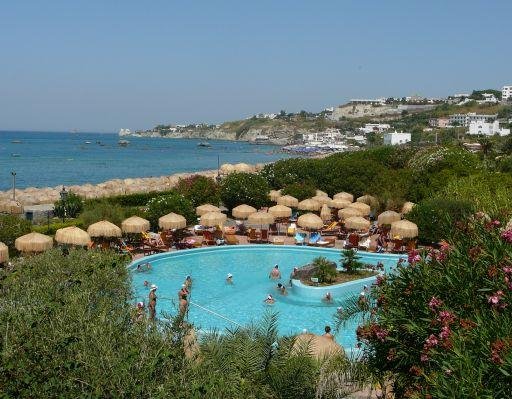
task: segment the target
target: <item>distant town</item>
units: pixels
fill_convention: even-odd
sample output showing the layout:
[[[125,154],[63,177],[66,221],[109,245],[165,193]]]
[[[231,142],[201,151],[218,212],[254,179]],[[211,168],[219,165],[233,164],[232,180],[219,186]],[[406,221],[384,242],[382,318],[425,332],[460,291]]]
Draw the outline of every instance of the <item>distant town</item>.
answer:
[[[368,146],[381,144],[394,145],[423,144],[452,141],[458,141],[472,151],[478,151],[480,146],[477,138],[509,136],[512,125],[512,85],[506,85],[500,90],[495,89],[475,90],[470,93],[457,93],[444,98],[429,98],[418,96],[380,98],[372,99],[352,99],[346,104],[326,108],[319,112],[301,111],[297,113],[288,113],[284,110],[274,113],[259,113],[238,121],[234,121],[217,124],[159,125],[149,130],[132,132],[128,129],[121,129],[119,136],[131,136],[212,139],[243,140],[256,144],[272,144],[281,146],[283,151],[314,155],[356,150]]]

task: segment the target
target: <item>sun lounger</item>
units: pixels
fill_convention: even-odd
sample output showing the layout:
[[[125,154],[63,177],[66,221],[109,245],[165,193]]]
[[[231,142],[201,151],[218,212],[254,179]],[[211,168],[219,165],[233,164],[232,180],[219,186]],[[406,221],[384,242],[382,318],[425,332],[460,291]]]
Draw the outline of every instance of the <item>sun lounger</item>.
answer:
[[[293,212],[289,219],[289,222],[296,222],[298,218],[298,212],[294,212],[294,214]]]
[[[261,232],[261,239],[260,239],[262,243],[269,243],[269,233],[267,229],[262,229]]]
[[[239,241],[235,234],[226,234],[224,235],[224,239],[226,243],[226,244],[231,245],[235,245],[239,244]]]
[[[295,235],[295,241],[296,245],[304,245],[305,243],[305,236],[307,236],[303,233],[298,233],[298,231]]]
[[[321,237],[320,233],[316,232],[312,233],[311,234],[308,243],[309,246],[316,246],[317,242],[319,241]]]
[[[333,222],[331,223],[319,232],[324,236],[329,235],[337,235],[340,231],[339,227],[337,222]]]
[[[345,248],[349,249],[354,248],[358,248],[360,238],[358,234],[356,233],[350,233],[348,237],[347,243],[345,244]]]
[[[294,236],[296,232],[296,225],[297,224],[293,223],[288,226],[287,233],[288,236]]]
[[[274,237],[272,241],[272,244],[277,245],[284,245],[284,238],[280,237]]]
[[[323,247],[335,247],[335,242],[336,238],[333,236],[330,236],[326,237],[320,237],[320,240],[317,241],[316,246]]]
[[[215,239],[213,233],[210,231],[205,230],[204,232],[203,230],[203,243],[207,245],[215,245]]]
[[[260,240],[255,229],[251,228],[249,231],[248,236],[248,242],[251,243],[258,243]]]

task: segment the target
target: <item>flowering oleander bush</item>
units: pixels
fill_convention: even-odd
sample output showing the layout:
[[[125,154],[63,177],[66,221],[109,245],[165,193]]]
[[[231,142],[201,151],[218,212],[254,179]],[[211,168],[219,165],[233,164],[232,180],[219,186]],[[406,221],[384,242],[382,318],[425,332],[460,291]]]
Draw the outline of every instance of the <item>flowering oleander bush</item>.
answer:
[[[393,381],[396,397],[425,398],[506,398],[512,390],[512,225],[504,228],[502,223],[479,214],[459,225],[452,242],[443,244],[440,249],[420,252],[416,251],[408,255],[408,262],[399,262],[394,273],[378,279],[371,292],[370,302],[365,314],[364,323],[358,328],[357,335],[371,368],[377,373]]]
[[[184,178],[180,178],[175,189],[189,199],[195,207],[204,204],[209,203],[214,205],[218,205],[220,201],[220,188],[213,178],[200,175],[195,175]]]
[[[303,199],[314,197],[316,193],[316,190],[314,185],[310,183],[294,183],[284,187],[282,191],[282,195],[290,195],[296,198],[300,201],[305,200]]]
[[[269,201],[268,195],[270,190],[266,180],[262,177],[258,175],[249,173],[232,173],[225,178],[221,183],[221,199],[225,206],[230,210],[236,206],[243,204],[246,204],[254,207],[257,209],[263,206],[268,205]]]
[[[184,216],[189,224],[193,224],[196,222],[197,218],[195,214],[195,210],[191,202],[183,195],[177,192],[173,192],[166,195],[153,198],[147,204],[147,208],[146,215],[151,224],[154,229],[158,229],[158,220],[160,217],[172,212]]]

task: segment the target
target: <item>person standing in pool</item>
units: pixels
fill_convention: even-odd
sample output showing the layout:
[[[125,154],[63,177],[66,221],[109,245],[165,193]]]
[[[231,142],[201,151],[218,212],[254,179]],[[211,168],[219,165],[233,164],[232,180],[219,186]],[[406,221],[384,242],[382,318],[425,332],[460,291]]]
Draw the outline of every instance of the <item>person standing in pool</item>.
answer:
[[[157,286],[153,284],[150,289],[149,298],[148,308],[149,310],[149,320],[154,321],[156,316],[156,304],[157,300],[156,291],[158,287]]]
[[[331,328],[328,324],[326,327],[325,325],[325,334],[324,332],[323,337],[327,338],[333,341],[334,341],[334,337],[331,333]]]
[[[285,285],[281,283],[278,283],[277,286],[277,288],[281,295],[285,296],[286,294],[287,296],[287,291]]]
[[[226,279],[226,284],[232,285],[233,283],[233,275],[230,273],[228,273]]]
[[[191,288],[192,284],[192,279],[190,275],[187,275],[185,280],[184,283],[187,289]]]
[[[179,306],[180,316],[184,316],[186,313],[188,309],[188,303],[187,296],[186,294],[182,294],[180,299]]]
[[[280,272],[278,264],[276,264],[269,274],[269,278],[274,279],[272,280],[280,279],[281,277],[281,272]]]

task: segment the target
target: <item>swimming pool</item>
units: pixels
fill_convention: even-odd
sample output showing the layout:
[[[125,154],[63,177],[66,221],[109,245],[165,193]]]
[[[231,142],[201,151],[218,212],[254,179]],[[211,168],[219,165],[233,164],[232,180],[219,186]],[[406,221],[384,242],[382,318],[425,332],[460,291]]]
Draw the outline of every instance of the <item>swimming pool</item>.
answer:
[[[163,311],[172,314],[177,314],[177,294],[186,276],[190,274],[193,280],[188,318],[198,329],[205,330],[215,329],[222,330],[259,321],[269,309],[278,313],[279,333],[285,335],[298,333],[305,329],[316,334],[321,334],[326,324],[333,325],[338,301],[361,291],[362,285],[372,281],[349,283],[341,287],[318,289],[311,287],[298,287],[288,288],[288,296],[281,296],[276,287],[278,282],[288,285],[290,275],[294,267],[304,265],[321,255],[333,261],[339,262],[341,251],[337,249],[291,246],[253,245],[238,245],[234,246],[213,247],[164,253],[150,256],[133,262],[129,267],[132,272],[132,283],[137,301],[147,302],[149,288],[144,285],[144,280],[158,286],[157,315]],[[367,253],[359,252],[362,262],[374,264],[381,261],[388,273],[394,267],[399,259],[398,255]],[[356,320],[351,325],[336,334],[337,341],[347,349],[355,346]],[[269,273],[277,262],[282,275],[280,280],[269,280]],[[325,290],[330,290],[334,297],[334,304],[325,304],[321,300]],[[141,272],[136,271],[137,265],[149,261],[152,266],[150,270]],[[264,300],[270,292],[277,301],[272,305],[265,305]],[[228,273],[233,274],[233,285],[228,285],[225,279]]]

